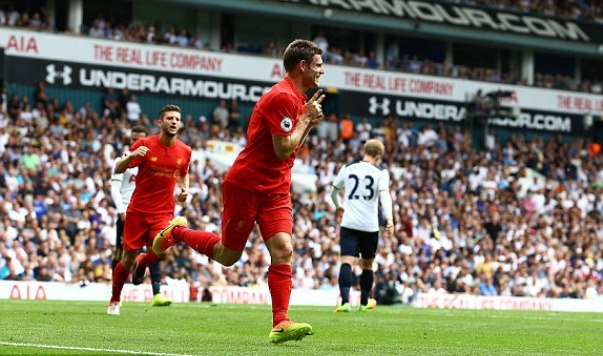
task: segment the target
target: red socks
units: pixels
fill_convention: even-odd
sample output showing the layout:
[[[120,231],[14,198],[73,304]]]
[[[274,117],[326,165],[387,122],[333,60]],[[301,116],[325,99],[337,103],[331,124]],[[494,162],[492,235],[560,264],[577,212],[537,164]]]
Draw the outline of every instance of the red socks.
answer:
[[[141,253],[142,257],[140,259],[141,266],[145,267],[151,264],[158,262],[161,259],[149,248],[146,253]]]
[[[112,294],[110,302],[119,302],[120,300],[122,290],[126,280],[127,280],[130,271],[126,270],[120,261],[113,270],[112,287]]]
[[[290,264],[281,264],[277,265],[270,265],[268,275],[268,283],[272,300],[273,323],[273,327],[282,321],[287,319],[287,315],[290,298],[292,287],[292,269]]]
[[[197,251],[213,259],[213,249],[216,243],[221,240],[219,236],[213,233],[204,231],[200,231],[181,226],[176,226],[171,233],[176,242],[183,242]]]
[[[120,261],[113,269],[112,282],[112,293],[111,297],[110,302],[119,302],[124,285],[130,274],[130,271],[125,269]],[[158,262],[160,259],[151,249],[146,253],[142,253],[140,261],[145,267],[151,264]]]

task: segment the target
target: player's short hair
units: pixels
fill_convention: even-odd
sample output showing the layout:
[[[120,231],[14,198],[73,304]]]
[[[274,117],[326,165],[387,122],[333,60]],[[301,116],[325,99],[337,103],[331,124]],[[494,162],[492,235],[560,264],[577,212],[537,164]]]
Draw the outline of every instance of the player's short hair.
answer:
[[[148,130],[145,126],[141,125],[134,125],[136,126],[132,127],[132,133],[143,133],[146,135],[148,135]]]
[[[379,157],[383,155],[385,150],[384,144],[380,141],[376,139],[370,139],[368,140],[367,140],[363,147],[364,153],[372,157]]]
[[[315,55],[322,55],[322,49],[312,41],[299,39],[293,41],[289,44],[285,50],[283,59],[283,63],[286,71],[289,72],[298,64],[304,59],[309,65],[311,63]]]
[[[179,106],[172,104],[167,104],[160,110],[159,115],[159,119],[162,119],[163,117],[166,112],[175,111],[181,113],[181,110]]]

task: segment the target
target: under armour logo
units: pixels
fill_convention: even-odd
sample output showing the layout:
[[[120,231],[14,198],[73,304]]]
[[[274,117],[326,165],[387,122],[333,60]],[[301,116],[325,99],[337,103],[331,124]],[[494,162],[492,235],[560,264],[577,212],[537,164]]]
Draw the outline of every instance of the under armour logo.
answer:
[[[370,114],[375,115],[377,114],[377,110],[380,109],[383,116],[385,116],[389,115],[390,111],[389,104],[390,106],[390,99],[386,98],[383,98],[383,102],[379,103],[377,97],[373,96],[374,97],[370,97],[369,102],[370,103],[369,112]]]
[[[46,66],[47,73],[46,77],[46,81],[51,84],[55,84],[56,78],[62,78],[63,84],[68,86],[72,81],[71,76],[72,68],[64,64],[62,71],[57,70],[55,64],[50,64]]]

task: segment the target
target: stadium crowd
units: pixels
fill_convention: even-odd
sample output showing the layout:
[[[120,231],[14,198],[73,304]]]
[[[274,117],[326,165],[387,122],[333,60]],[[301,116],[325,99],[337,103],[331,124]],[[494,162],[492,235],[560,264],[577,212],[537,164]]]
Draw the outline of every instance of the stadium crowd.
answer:
[[[395,43],[390,43],[382,61],[378,60],[375,51],[362,49],[354,50],[326,38],[323,33],[318,33],[314,41],[320,44],[325,54],[324,59],[328,63],[448,77],[509,84],[528,85],[527,80],[512,71],[500,72],[494,68],[474,67],[459,65],[449,65],[443,62],[439,63],[430,58],[421,58],[413,53],[403,53]],[[82,26],[81,32],[90,36],[109,39],[184,47],[213,51],[258,54],[276,58],[280,58],[284,49],[278,41],[272,40],[264,44],[255,44],[237,47],[232,43],[222,43],[220,48],[212,48],[209,42],[200,31],[172,25],[160,24],[146,24],[140,21],[110,21],[100,13],[91,23]],[[552,1],[533,0],[523,1],[501,0],[496,1],[458,0],[449,2],[535,13],[550,16],[556,16],[580,19],[603,21],[602,7],[597,5],[595,1]],[[582,78],[576,81],[568,75],[553,72],[539,73],[534,74],[533,86],[554,89],[599,93],[603,93],[603,78]],[[6,6],[0,13],[0,25],[21,27],[37,30],[55,30],[53,19],[42,11],[25,12],[21,13],[12,6]]]
[[[556,0],[495,0],[491,1],[481,0],[450,0],[445,2],[447,2],[489,7],[497,9],[501,9],[517,11],[521,12],[538,14],[546,16],[555,16],[564,18],[599,21],[603,21],[603,11],[598,0],[572,0],[568,1]]]
[[[603,297],[601,278],[603,274],[603,170],[600,147],[582,139],[528,140],[518,133],[505,142],[489,134],[484,149],[475,150],[459,126],[419,125],[402,118],[389,117],[374,127],[366,118],[345,131],[334,113],[317,128],[300,152],[300,168],[317,176],[316,192],[308,194],[293,193],[294,218],[294,288],[336,289],[339,258],[338,233],[327,191],[340,165],[358,158],[362,142],[371,137],[381,138],[388,149],[383,163],[392,173],[391,190],[394,199],[396,230],[395,237],[381,240],[375,262],[377,298],[383,303],[410,302],[417,293],[468,293],[478,295],[590,298]],[[116,99],[112,93],[105,96],[103,111],[96,112],[89,103],[77,109],[71,103],[50,99],[41,84],[31,98],[9,95],[0,112],[0,279],[54,281],[71,283],[108,282],[111,277],[111,253],[114,241],[116,214],[110,195],[109,179],[114,159],[121,153],[134,120],[128,118],[129,101]],[[193,114],[185,115],[181,138],[193,148],[190,197],[187,203],[177,208],[177,213],[186,216],[194,228],[220,232],[221,186],[223,175],[207,158],[206,143],[210,138],[246,144],[240,115],[231,115],[233,106],[221,104],[206,120],[193,120]],[[240,262],[228,269],[178,244],[162,266],[166,283],[186,281],[196,288],[227,285],[267,286],[266,273],[270,257],[255,231]],[[155,132],[151,113],[141,115],[141,122]]]

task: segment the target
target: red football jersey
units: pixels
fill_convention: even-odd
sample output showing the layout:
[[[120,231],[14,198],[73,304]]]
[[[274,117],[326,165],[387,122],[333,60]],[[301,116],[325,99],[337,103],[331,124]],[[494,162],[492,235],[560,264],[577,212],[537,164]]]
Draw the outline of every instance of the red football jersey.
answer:
[[[143,157],[136,158],[130,162],[129,168],[139,167],[136,179],[136,187],[133,193],[131,201],[128,207],[128,212],[151,213],[155,214],[174,213],[175,203],[174,190],[178,179],[188,173],[191,154],[191,148],[178,139],[172,146],[167,146],[160,142],[159,135],[154,135],[137,140],[131,147],[129,151],[133,151],[140,146],[146,146],[151,150]]]
[[[291,171],[297,149],[286,159],[281,159],[277,157],[273,146],[272,135],[290,136],[297,124],[296,117],[302,113],[306,98],[305,94],[299,92],[291,80],[287,77],[269,89],[267,93],[262,96],[255,106],[251,115],[247,133],[248,141],[246,146],[240,153],[224,179],[247,190],[275,193],[289,193],[291,182]]]

